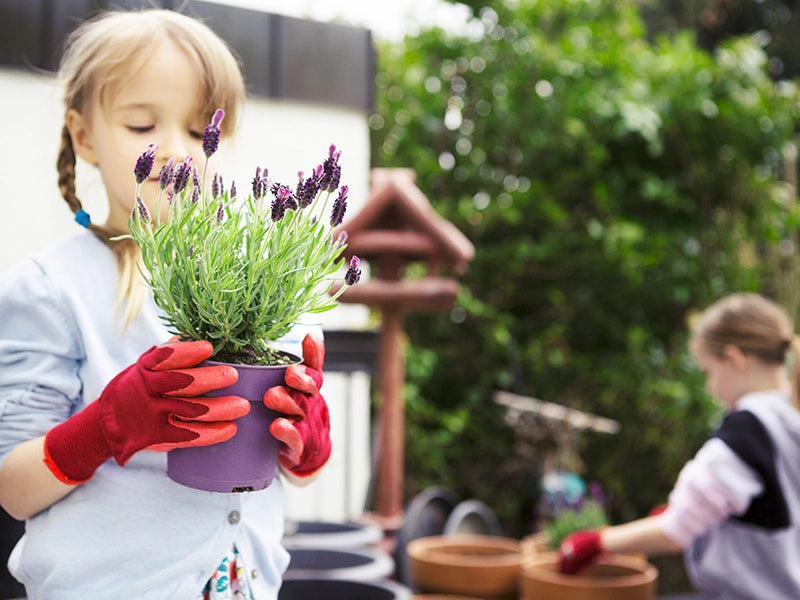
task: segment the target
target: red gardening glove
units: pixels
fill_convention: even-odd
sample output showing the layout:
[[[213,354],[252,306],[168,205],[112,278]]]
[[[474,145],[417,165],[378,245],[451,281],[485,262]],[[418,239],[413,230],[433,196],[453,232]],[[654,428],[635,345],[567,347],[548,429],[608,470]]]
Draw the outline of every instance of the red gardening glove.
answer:
[[[663,503],[656,506],[652,508],[648,515],[649,516],[657,516],[664,513],[668,509],[669,505],[667,503]]]
[[[165,451],[179,447],[208,445],[227,440],[235,434],[237,427],[233,420],[249,413],[249,402],[237,396],[215,397],[196,397],[202,394],[228,386],[237,381],[238,373],[230,366],[195,367],[211,355],[214,347],[207,341],[170,342],[150,348],[136,362],[116,376],[105,388],[97,400],[48,432],[45,437],[45,463],[61,481],[71,484],[84,483],[102,463],[112,457],[121,465],[126,464],[133,454],[143,449]]]
[[[279,463],[296,476],[303,477],[310,476],[321,468],[329,458],[331,450],[329,413],[327,405],[319,390],[323,381],[322,367],[324,360],[324,346],[321,340],[309,334],[303,340],[303,364],[289,366],[284,378],[286,385],[272,387],[265,393],[264,402],[267,407],[288,416],[275,418],[270,427],[270,433],[284,444],[279,456]]]
[[[596,557],[603,551],[600,534],[595,530],[582,530],[574,533],[566,537],[562,542],[559,549],[559,571],[566,574],[574,574],[591,564]]]

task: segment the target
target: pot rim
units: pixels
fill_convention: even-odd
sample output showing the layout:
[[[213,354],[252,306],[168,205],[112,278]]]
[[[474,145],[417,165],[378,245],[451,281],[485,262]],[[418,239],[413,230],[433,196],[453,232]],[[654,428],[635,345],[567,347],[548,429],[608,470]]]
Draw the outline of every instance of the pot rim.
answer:
[[[212,359],[207,359],[200,365],[221,365],[232,366],[238,370],[247,371],[254,371],[266,369],[286,368],[292,364],[302,364],[303,360],[302,358],[292,353],[280,351],[285,355],[291,358],[294,362],[288,364],[272,365],[254,365],[239,363],[234,363]]]
[[[630,569],[632,573],[623,575],[596,576],[579,574],[575,575],[562,574],[554,567],[558,562],[558,552],[545,552],[532,557],[524,558],[520,566],[520,572],[523,577],[533,577],[552,584],[567,585],[574,587],[596,587],[601,584],[616,587],[630,587],[653,583],[657,580],[658,574],[657,568],[646,560],[629,555],[613,553],[604,553],[597,558],[594,564],[616,566]]]
[[[408,543],[407,550],[408,556],[413,560],[436,563],[451,566],[469,566],[474,568],[503,566],[519,567],[521,559],[520,541],[514,539],[494,536],[465,534],[451,534],[453,535],[431,536],[418,538]],[[445,551],[456,547],[499,550],[499,554],[462,554]]]

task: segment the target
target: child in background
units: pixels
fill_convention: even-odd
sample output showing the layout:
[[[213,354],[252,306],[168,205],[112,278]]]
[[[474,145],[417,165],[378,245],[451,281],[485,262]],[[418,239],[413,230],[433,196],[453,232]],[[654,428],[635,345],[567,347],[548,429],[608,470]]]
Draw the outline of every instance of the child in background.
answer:
[[[148,144],[159,144],[152,177],[142,184],[141,196],[152,212],[159,192],[158,171],[170,158],[191,156],[200,164],[204,129],[217,107],[226,111],[222,134],[228,133],[246,96],[239,66],[225,43],[200,22],[170,10],[106,13],[80,26],[69,38],[59,73],[65,89],[65,119],[58,162],[59,187],[78,223],[88,229],[14,266],[0,282],[0,505],[15,518],[26,521],[26,532],[12,553],[8,568],[25,585],[28,599],[124,599],[276,598],[289,556],[280,544],[284,526],[283,493],[279,478],[262,491],[239,494],[210,493],[181,486],[166,477],[166,449],[225,441],[236,431],[235,420],[250,410],[246,400],[236,397],[210,398],[202,395],[235,382],[236,371],[226,366],[196,367],[213,351],[210,342],[174,342],[162,323],[152,297],[138,275],[139,249],[129,240],[113,240],[124,232],[135,200],[133,166]],[[305,365],[293,367],[295,387],[273,387],[264,398],[294,415],[276,420],[278,433],[285,443],[279,459],[286,477],[304,483],[326,462],[330,452],[328,410],[319,392],[324,349],[316,329],[297,327],[282,341],[281,349],[303,356]],[[99,170],[110,206],[104,225],[93,223],[75,194],[76,154]]]
[[[707,391],[729,411],[721,426],[682,470],[664,511],[641,520],[597,530],[578,532],[567,538],[560,547],[561,571],[576,574],[603,551],[653,554],[683,551],[690,582],[709,599],[742,600],[795,600],[800,597],[800,400],[800,345],[792,320],[782,308],[764,297],[747,293],[730,295],[707,308],[693,328],[689,350],[706,377]]]

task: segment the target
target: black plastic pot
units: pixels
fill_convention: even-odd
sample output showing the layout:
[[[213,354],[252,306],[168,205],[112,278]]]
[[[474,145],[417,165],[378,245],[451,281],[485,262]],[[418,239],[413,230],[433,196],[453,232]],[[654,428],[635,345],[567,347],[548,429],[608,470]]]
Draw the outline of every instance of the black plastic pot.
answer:
[[[410,589],[390,581],[376,581],[372,582],[306,578],[299,579],[285,579],[278,595],[278,600],[312,600],[316,599],[335,600],[411,600],[412,596]]]
[[[446,535],[463,534],[497,536],[503,536],[501,527],[495,514],[488,505],[478,500],[470,499],[461,502],[455,506],[447,518],[442,533]]]
[[[323,549],[339,549],[362,548],[374,545],[383,538],[383,530],[376,525],[368,525],[349,522],[339,523],[316,521],[287,522],[283,544],[287,549],[298,548]]]
[[[383,579],[391,576],[394,570],[394,562],[389,554],[381,550],[368,548],[358,549],[289,548],[290,562],[283,579],[313,578],[318,579],[333,579],[357,581],[373,581]]]
[[[459,497],[453,492],[440,486],[432,486],[422,491],[410,501],[406,508],[404,521],[397,535],[397,542],[395,551],[396,569],[396,579],[406,585],[412,585],[410,574],[409,560],[406,550],[407,545],[417,538],[438,535],[442,534],[447,518],[459,501]]]

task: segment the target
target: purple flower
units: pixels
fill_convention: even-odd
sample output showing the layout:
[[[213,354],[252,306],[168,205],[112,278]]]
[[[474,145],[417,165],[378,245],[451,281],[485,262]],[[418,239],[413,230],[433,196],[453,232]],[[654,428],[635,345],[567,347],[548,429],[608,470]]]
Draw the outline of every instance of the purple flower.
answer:
[[[236,197],[237,193],[236,184],[235,186],[235,181],[232,181],[230,191],[230,198],[233,199]]]
[[[193,205],[197,203],[200,199],[200,188],[198,187],[192,187],[191,200],[191,202]]]
[[[135,217],[138,215],[144,221],[148,223],[152,220],[148,209],[141,197],[137,196],[136,205],[134,209],[133,216]]]
[[[329,155],[324,162],[322,166],[322,175],[320,181],[320,189],[332,192],[338,188],[341,175],[341,168],[338,163],[341,153],[340,151],[337,151],[335,145],[331,144],[329,148]]]
[[[252,181],[252,192],[254,197],[261,198],[266,194],[269,182],[267,169],[262,169],[257,166],[255,175]]]
[[[334,243],[337,248],[343,248],[346,246],[348,238],[348,233],[345,231],[341,231],[337,237]]]
[[[222,109],[217,109],[212,118],[211,123],[208,124],[205,129],[203,138],[202,147],[205,155],[208,157],[215,153],[218,147],[220,138],[221,131],[219,126],[225,114]]]
[[[283,218],[288,207],[287,204],[288,199],[291,198],[291,190],[286,186],[281,186],[279,185],[273,192],[275,196],[271,206],[271,217],[273,221],[279,221]]]
[[[168,161],[161,169],[159,173],[159,185],[162,190],[166,189],[173,179],[174,173],[174,164],[176,159],[173,157],[168,160]]]
[[[277,197],[273,201],[271,207],[271,219],[275,222],[280,221],[285,216],[286,208],[285,204],[281,198]]]
[[[344,277],[344,281],[346,285],[351,286],[356,284],[359,280],[361,275],[360,264],[360,260],[357,256],[353,256],[350,261],[349,266],[346,273]]]
[[[158,144],[150,144],[145,152],[138,158],[134,169],[134,173],[137,184],[140,184],[148,178],[153,167],[156,152],[158,148]]]
[[[303,171],[298,173],[298,182],[295,194],[299,208],[304,208],[310,205],[320,190],[320,178],[322,171],[322,167],[318,165],[311,177],[304,179]]]
[[[195,251],[195,245],[196,244],[192,243],[189,248],[188,251],[188,256],[191,257],[192,257]]]
[[[216,218],[218,223],[222,223],[224,221],[225,217],[225,212],[224,203],[220,201],[217,211]]]
[[[219,173],[215,173],[212,180],[212,197],[216,198],[224,195],[224,187],[222,177]]]
[[[183,191],[188,184],[189,179],[192,174],[192,163],[193,159],[191,157],[187,156],[175,169],[173,180],[173,191],[177,194]]]
[[[285,209],[291,210],[295,210],[298,208],[298,204],[289,187],[285,185],[276,182],[271,186],[271,191],[274,196],[280,196],[283,202]]]
[[[347,204],[346,200],[349,187],[345,185],[340,188],[338,196],[334,202],[332,208],[330,222],[331,226],[337,226],[342,223],[346,210]]]

